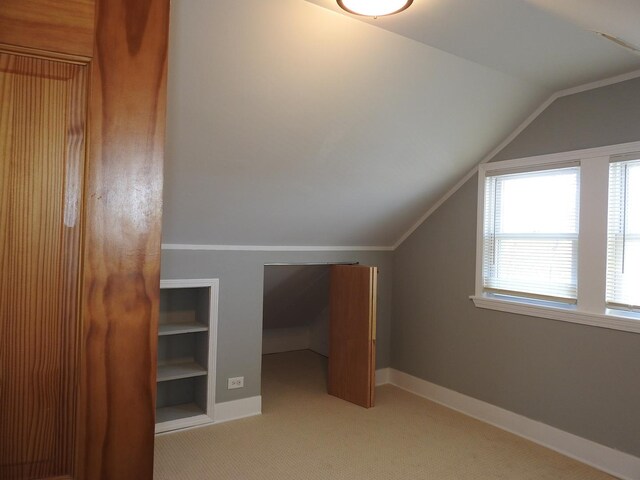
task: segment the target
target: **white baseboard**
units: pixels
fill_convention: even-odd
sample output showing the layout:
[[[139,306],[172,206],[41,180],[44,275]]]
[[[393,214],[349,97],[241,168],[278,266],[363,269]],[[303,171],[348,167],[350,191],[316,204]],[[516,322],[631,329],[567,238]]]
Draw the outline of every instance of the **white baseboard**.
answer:
[[[214,414],[215,422],[216,424],[261,414],[261,395],[247,398],[219,403],[215,404]]]
[[[525,417],[493,405],[440,386],[397,370],[390,368],[381,370],[380,381],[387,375],[388,383],[462,413],[520,436],[624,480],[640,480],[640,458],[608,447]],[[382,384],[378,379],[376,374],[376,385]]]
[[[390,383],[390,373],[391,369],[389,367],[376,370],[375,375],[375,385],[377,386]]]
[[[213,424],[213,420],[208,416],[203,414],[204,415],[199,415],[155,424],[155,435],[163,435],[177,431],[189,430]]]

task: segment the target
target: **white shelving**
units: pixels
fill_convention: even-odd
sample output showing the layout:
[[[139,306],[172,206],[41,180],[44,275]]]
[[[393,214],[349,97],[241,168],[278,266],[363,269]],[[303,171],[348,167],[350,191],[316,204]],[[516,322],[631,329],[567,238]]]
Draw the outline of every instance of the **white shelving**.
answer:
[[[161,294],[158,336],[157,405],[156,412],[156,433],[160,433],[213,422],[213,416],[215,385],[215,368],[217,329],[218,279],[201,279],[196,280],[161,280]]]
[[[193,360],[188,360],[186,361],[179,361],[167,363],[162,365],[158,365],[157,378],[157,382],[161,382],[174,380],[194,377],[208,374],[207,369]]]
[[[208,326],[200,323],[196,321],[186,322],[168,323],[159,325],[159,329],[158,336],[175,335],[179,334],[201,332],[208,331]]]
[[[160,424],[173,421],[200,416],[202,416],[202,410],[196,403],[189,403],[159,408],[156,411],[156,422]]]

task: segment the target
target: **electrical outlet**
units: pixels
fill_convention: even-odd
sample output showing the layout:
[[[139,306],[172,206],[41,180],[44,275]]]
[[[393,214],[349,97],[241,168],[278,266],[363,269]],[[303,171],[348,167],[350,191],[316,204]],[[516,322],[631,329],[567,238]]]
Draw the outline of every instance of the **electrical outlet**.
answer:
[[[234,389],[243,388],[244,386],[244,377],[231,377],[233,378],[228,378],[228,389]]]

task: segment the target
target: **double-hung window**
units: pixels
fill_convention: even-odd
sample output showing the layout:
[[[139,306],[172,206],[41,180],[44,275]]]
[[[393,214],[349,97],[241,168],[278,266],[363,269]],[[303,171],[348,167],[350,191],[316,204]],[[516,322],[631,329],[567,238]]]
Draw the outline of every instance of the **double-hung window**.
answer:
[[[483,287],[485,292],[575,303],[577,298],[578,223],[579,211],[579,166],[516,173],[500,172],[488,175],[485,182],[485,208],[483,266]]]
[[[640,332],[640,142],[629,144],[483,164],[479,169],[478,236],[475,305],[480,307],[624,330]]]
[[[611,308],[622,308],[630,310],[640,310],[640,159],[625,161],[612,161],[609,170],[609,203],[607,253],[607,277],[606,298],[607,306]]]

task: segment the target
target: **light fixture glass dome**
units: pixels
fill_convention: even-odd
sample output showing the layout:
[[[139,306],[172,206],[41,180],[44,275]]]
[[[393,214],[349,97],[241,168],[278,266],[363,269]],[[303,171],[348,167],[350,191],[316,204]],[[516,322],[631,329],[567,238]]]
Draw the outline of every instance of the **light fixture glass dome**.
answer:
[[[385,16],[400,12],[407,8],[411,5],[413,0],[337,0],[338,5],[345,10],[354,14],[373,17]]]

